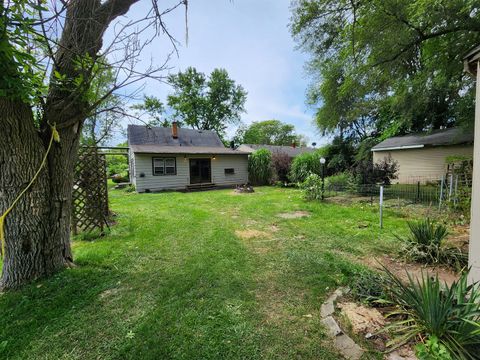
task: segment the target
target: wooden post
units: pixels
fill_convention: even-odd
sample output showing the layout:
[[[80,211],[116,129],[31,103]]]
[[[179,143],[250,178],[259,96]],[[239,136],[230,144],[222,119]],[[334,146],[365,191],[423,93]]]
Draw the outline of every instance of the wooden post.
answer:
[[[469,266],[471,267],[470,278],[470,282],[480,281],[480,45],[474,49],[464,58],[465,70],[476,77],[476,92],[475,115],[475,128],[473,166],[472,192],[471,209],[470,240],[469,245]]]

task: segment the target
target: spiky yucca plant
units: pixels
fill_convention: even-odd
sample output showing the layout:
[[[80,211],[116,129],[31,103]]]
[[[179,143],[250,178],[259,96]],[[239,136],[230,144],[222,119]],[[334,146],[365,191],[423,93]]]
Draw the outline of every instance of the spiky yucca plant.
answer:
[[[385,329],[392,331],[396,336],[388,345],[392,347],[398,347],[416,337],[424,339],[433,336],[437,337],[439,341],[450,353],[453,359],[467,360],[480,359],[480,289],[478,283],[468,285],[468,272],[464,273],[459,280],[449,285],[440,283],[438,276],[432,277],[422,275],[421,279],[415,279],[408,274],[408,281],[405,285],[396,275],[384,268],[387,278],[390,303],[396,305],[396,309],[388,315],[398,319]]]

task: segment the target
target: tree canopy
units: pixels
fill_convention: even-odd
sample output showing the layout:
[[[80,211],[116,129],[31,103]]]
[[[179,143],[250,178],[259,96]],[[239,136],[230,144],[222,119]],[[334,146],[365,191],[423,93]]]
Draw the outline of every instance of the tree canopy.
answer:
[[[222,69],[214,69],[208,77],[203,73],[199,72],[194,67],[189,67],[185,71],[170,75],[167,80],[173,88],[174,92],[168,96],[167,101],[168,106],[172,109],[174,119],[179,121],[185,125],[197,129],[210,130],[214,130],[222,137],[225,133],[227,126],[231,124],[237,124],[240,120],[241,114],[245,112],[245,105],[247,93],[241,85],[237,85],[229,76],[226,70]]]
[[[294,0],[292,6],[291,31],[300,48],[313,55],[307,67],[313,79],[308,94],[308,103],[318,107],[315,119],[319,129],[325,133],[333,133],[362,139],[373,133],[386,137],[413,131],[421,131],[471,122],[473,118],[473,103],[474,95],[473,80],[463,73],[462,55],[480,42],[480,4],[474,0],[373,0],[369,1],[351,0]]]
[[[306,145],[306,139],[301,135],[295,133],[295,128],[293,125],[284,123],[278,120],[265,120],[267,121],[254,122],[247,126],[243,126],[238,129],[234,141],[239,144],[252,144],[275,145],[290,145],[293,143],[304,146]]]
[[[154,96],[144,95],[143,102],[136,104],[130,107],[137,112],[137,118],[147,117],[146,124],[152,126],[161,126],[166,127],[170,126],[170,122],[165,115],[165,107],[161,100]]]

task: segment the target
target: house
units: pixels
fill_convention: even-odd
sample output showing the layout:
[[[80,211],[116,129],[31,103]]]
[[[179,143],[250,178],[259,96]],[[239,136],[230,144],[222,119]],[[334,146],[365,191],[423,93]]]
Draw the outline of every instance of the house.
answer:
[[[269,150],[272,154],[279,153],[283,153],[287,154],[291,159],[301,154],[309,152],[314,152],[315,149],[308,147],[298,147],[293,144],[290,146],[265,145],[253,144],[243,144],[238,147],[238,150],[243,151],[248,153],[252,153],[257,150],[262,149]]]
[[[175,122],[171,128],[153,127],[133,125],[127,126],[130,166],[130,180],[138,192],[151,192],[165,190],[183,190],[219,187],[232,187],[238,184],[244,184],[248,182],[248,153],[225,147],[216,133],[212,131],[179,128]]]
[[[449,129],[435,130],[430,133],[420,133],[394,137],[385,140],[372,148],[373,156],[373,160],[376,164],[386,158],[390,157],[399,164],[399,169],[397,183],[403,183],[424,182],[430,180],[437,180],[446,174],[447,166],[446,158],[452,156],[473,157],[473,133],[467,132],[460,128],[451,128]]]

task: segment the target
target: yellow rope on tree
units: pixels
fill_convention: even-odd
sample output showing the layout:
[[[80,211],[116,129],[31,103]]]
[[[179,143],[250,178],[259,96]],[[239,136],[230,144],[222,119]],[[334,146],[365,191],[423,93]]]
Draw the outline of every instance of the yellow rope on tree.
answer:
[[[51,127],[52,133],[47,150],[39,167],[34,176],[30,182],[25,188],[16,198],[11,205],[0,217],[0,239],[1,247],[0,249],[1,253],[2,258],[5,253],[5,244],[4,227],[5,219],[12,210],[16,204],[35,182],[46,163],[49,153],[52,147],[53,141],[60,142],[60,137],[55,124]]]

